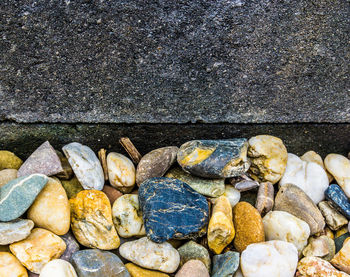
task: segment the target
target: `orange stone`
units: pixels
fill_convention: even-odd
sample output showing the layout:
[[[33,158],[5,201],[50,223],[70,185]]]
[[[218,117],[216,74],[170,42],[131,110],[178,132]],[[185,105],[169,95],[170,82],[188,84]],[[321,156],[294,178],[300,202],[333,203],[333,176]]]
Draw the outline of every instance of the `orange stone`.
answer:
[[[306,257],[299,261],[297,268],[297,271],[296,276],[299,277],[348,277],[349,275],[336,269],[328,262],[320,258],[309,256],[311,257]]]

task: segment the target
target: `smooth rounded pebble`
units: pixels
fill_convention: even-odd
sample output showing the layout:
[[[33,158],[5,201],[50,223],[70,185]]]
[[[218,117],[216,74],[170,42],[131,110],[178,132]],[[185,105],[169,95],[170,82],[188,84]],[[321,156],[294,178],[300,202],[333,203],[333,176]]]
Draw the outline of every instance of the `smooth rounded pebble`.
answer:
[[[300,157],[303,161],[309,162],[313,162],[316,163],[322,167],[326,172],[329,182],[329,183],[333,180],[333,176],[326,170],[324,163],[321,156],[314,151],[309,151],[305,153]]]
[[[331,154],[327,155],[324,162],[325,166],[328,171],[336,180],[338,184],[343,190],[349,199],[350,197],[350,160],[343,156],[338,154]]]
[[[16,257],[10,253],[4,252],[0,252],[0,276],[3,277],[27,277],[28,275],[26,270]]]
[[[232,208],[239,202],[241,197],[241,193],[231,185],[225,185],[225,192],[221,195],[226,197],[229,201]]]
[[[30,233],[34,226],[34,222],[32,220],[24,219],[16,219],[16,220],[8,222],[0,222],[0,245],[6,245],[22,240],[26,238],[30,235]]]
[[[211,259],[208,250],[203,246],[191,240],[183,245],[177,249],[180,255],[180,266],[184,265],[187,261],[192,260],[199,260],[203,262],[209,271],[210,271],[211,267]]]
[[[115,188],[111,186],[107,185],[105,185],[102,191],[105,193],[110,201],[110,202],[112,206],[113,204],[119,197],[123,195],[124,194]]]
[[[155,271],[142,268],[132,263],[127,263],[125,266],[129,272],[131,276],[132,277],[170,277],[167,274]]]
[[[210,277],[208,270],[202,262],[198,260],[190,260],[184,264],[176,274],[175,277]]]
[[[68,262],[64,260],[60,259],[54,259],[45,265],[41,271],[40,276],[41,277],[77,277],[75,270],[72,265]]]

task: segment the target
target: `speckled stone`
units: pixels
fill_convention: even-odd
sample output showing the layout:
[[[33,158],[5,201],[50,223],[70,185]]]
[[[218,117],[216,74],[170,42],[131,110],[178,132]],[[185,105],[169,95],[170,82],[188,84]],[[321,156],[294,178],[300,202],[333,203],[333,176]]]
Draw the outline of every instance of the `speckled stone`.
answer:
[[[187,142],[181,146],[177,156],[177,160],[180,166],[186,171],[194,175],[207,178],[227,178],[241,175],[248,170],[250,163],[247,157],[247,152],[248,144],[246,139],[242,138],[236,138],[238,139],[224,140],[195,140]]]
[[[132,263],[126,263],[125,266],[129,272],[131,276],[132,277],[170,277],[167,274],[151,270],[145,269],[136,265]]]
[[[334,240],[325,235],[321,235],[323,236],[315,237],[311,237],[309,240],[309,244],[303,249],[302,253],[305,257],[307,256],[311,256],[320,257],[325,260],[329,261],[334,257],[335,253],[335,245]]]
[[[113,187],[108,185],[104,185],[104,187],[102,191],[105,193],[110,201],[110,202],[112,206],[116,199],[117,199],[123,195],[123,193],[118,190],[117,189]]]
[[[350,274],[350,238],[347,238],[344,242],[344,243],[342,247],[339,251],[333,258],[330,262],[331,262],[331,264],[340,270],[346,272],[344,273]]]
[[[68,159],[63,155],[60,151],[56,150],[56,154],[57,154],[60,160],[63,170],[63,171],[57,174],[56,173],[56,178],[57,177],[64,180],[68,180],[72,178],[74,173],[73,174],[73,170],[69,163]]]
[[[171,169],[166,173],[165,177],[177,179],[189,185],[193,189],[199,193],[206,196],[213,197],[219,197],[225,192],[225,188],[224,179],[207,179],[195,176],[188,173],[178,167],[174,167],[176,168]]]
[[[341,155],[337,154],[328,154],[324,160],[325,166],[327,169],[332,175],[336,180],[338,184],[343,190],[346,195],[350,198],[350,160],[347,158]]]
[[[336,269],[328,262],[320,258],[316,257],[305,257],[299,261],[297,268],[297,277],[349,277],[349,275]]]
[[[67,261],[60,259],[55,259],[46,264],[43,268],[40,274],[40,277],[77,277],[75,270],[71,264]]]
[[[10,253],[4,252],[0,252],[0,276],[3,277],[27,277],[28,275],[26,270],[16,257]]]
[[[99,160],[96,155],[89,147],[76,142],[72,142],[72,143],[65,145],[62,149],[68,160],[76,176],[84,189],[89,189],[102,190],[104,185],[104,175],[102,167]]]
[[[267,213],[272,210],[274,203],[274,186],[269,182],[262,182],[259,187],[256,201],[255,206],[259,213],[263,215]]]
[[[0,187],[1,187],[6,184],[10,181],[16,179],[17,177],[17,170],[15,169],[4,169],[0,171]]]
[[[210,277],[209,273],[205,266],[201,261],[197,260],[190,260],[184,264],[176,274],[175,277]]]
[[[240,259],[239,254],[238,252],[229,251],[223,254],[213,256],[213,268],[211,277],[232,277],[233,275],[237,270],[239,266]]]
[[[80,249],[80,246],[76,240],[72,232],[70,230],[69,232],[62,236],[59,236],[62,238],[66,245],[66,249],[65,252],[61,255],[60,259],[65,260],[70,262],[71,260],[72,255]]]
[[[209,209],[207,201],[205,197],[195,191],[186,184],[179,180],[163,177],[149,179],[142,183],[139,189],[139,199],[147,235],[150,239],[156,242],[163,242],[172,238],[188,238],[197,237],[204,232],[204,228],[208,222]]]
[[[16,220],[8,222],[0,222],[0,245],[7,245],[24,239],[28,237],[29,236],[31,231],[34,226],[34,222],[32,220],[26,219],[16,219]]]
[[[80,183],[76,176],[75,176],[69,180],[61,180],[62,185],[64,188],[66,192],[69,199],[74,198],[78,193],[84,189]]]
[[[33,175],[21,177],[16,179],[9,182],[5,185],[0,188],[0,221],[10,221],[15,219],[22,215],[31,205],[34,201],[37,196],[47,183],[48,179],[45,175],[37,174],[33,174]]]
[[[4,150],[0,150],[0,170],[5,169],[14,169],[18,170],[21,166],[23,163],[23,161],[13,153],[9,151]]]
[[[209,272],[211,268],[211,259],[208,250],[203,246],[193,241],[189,241],[177,249],[180,255],[180,267],[184,265],[187,261],[192,260],[200,260],[206,267]]]
[[[326,195],[327,200],[329,200],[336,209],[348,219],[350,219],[350,202],[348,198],[344,192],[339,186],[335,184],[331,184],[325,192],[325,197]]]
[[[333,231],[335,231],[348,224],[348,220],[334,208],[326,201],[323,201],[318,204],[318,206],[321,212],[324,217],[327,224]]]
[[[179,149],[175,146],[167,146],[169,147],[164,147],[153,150],[142,157],[137,167],[136,174],[136,182],[139,187],[142,182],[150,178],[157,177],[162,177],[171,166],[176,160],[176,157]]]
[[[79,277],[130,277],[130,275],[126,268],[118,256],[108,251],[102,251],[98,249],[88,249],[86,250],[81,250],[74,253],[72,257],[72,263]]]

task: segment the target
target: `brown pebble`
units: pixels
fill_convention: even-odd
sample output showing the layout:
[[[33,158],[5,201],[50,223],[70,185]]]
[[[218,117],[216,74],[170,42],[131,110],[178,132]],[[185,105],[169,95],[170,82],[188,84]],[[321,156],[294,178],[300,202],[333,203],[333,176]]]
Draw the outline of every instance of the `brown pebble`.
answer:
[[[102,191],[106,194],[112,206],[114,202],[118,198],[123,195],[123,193],[116,189],[111,186],[108,185],[104,185],[104,187]]]
[[[198,260],[191,260],[187,262],[186,262],[176,274],[175,277],[210,277],[210,276],[207,269],[204,264],[204,263]]]
[[[264,182],[262,183],[261,183],[258,191],[257,198],[255,206],[259,213],[263,215],[267,213],[272,210],[274,203],[274,188],[271,182]]]

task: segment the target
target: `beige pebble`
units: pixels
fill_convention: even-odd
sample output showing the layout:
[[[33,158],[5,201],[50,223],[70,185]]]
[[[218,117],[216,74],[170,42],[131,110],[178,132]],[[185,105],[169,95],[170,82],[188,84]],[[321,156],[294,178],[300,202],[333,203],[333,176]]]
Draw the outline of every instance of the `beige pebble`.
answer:
[[[16,179],[17,177],[17,170],[15,169],[4,169],[0,171],[0,187],[4,185],[10,181]]]
[[[326,170],[324,163],[321,156],[314,151],[309,151],[305,153],[300,157],[301,159],[302,160],[308,162],[312,162],[316,163],[322,167],[326,172],[329,182],[329,183],[333,180],[333,176]]]
[[[0,277],[27,277],[28,275],[26,270],[18,260],[15,256],[10,253],[6,252],[0,252]]]
[[[331,154],[327,155],[324,162],[325,166],[329,173],[331,173],[336,180],[339,185],[343,190],[347,197],[350,197],[350,160],[343,156],[338,154]]]
[[[207,269],[204,264],[204,263],[198,260],[191,260],[187,262],[180,268],[180,269],[175,276],[176,277],[210,277],[210,276]]]
[[[68,262],[64,260],[58,259],[54,259],[45,265],[42,270],[40,274],[40,277],[77,277],[75,270],[72,265]]]

